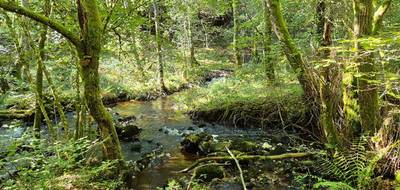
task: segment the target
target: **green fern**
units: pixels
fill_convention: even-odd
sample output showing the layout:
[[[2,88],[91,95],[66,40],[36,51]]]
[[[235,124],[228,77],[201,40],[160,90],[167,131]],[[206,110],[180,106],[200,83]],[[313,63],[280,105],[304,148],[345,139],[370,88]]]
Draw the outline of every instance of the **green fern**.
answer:
[[[329,189],[364,189],[368,188],[371,183],[374,170],[378,162],[383,156],[384,153],[376,152],[372,158],[367,156],[367,137],[364,136],[352,143],[352,144],[348,150],[335,153],[332,158],[328,158],[322,159],[322,165],[324,169],[325,174],[332,177],[339,182],[326,181],[326,180],[315,184],[314,187],[329,187]]]

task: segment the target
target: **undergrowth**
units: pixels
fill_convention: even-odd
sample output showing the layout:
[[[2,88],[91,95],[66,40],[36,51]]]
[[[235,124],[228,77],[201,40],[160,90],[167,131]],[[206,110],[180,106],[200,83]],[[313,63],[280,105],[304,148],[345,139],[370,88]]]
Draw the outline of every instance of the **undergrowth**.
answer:
[[[72,140],[65,142],[56,142],[50,145],[46,139],[39,140],[35,138],[28,132],[9,146],[7,147],[7,151],[2,153],[7,155],[0,160],[0,169],[2,174],[6,174],[3,178],[0,188],[5,190],[20,189],[112,189],[116,189],[122,185],[122,181],[120,176],[116,175],[118,170],[118,161],[99,161],[97,157],[99,142],[93,141],[83,138],[76,141]]]
[[[390,150],[399,146],[399,142],[394,143],[387,147],[380,150],[370,150],[368,138],[363,136],[352,143],[348,149],[337,151],[332,155],[328,154],[319,159],[318,164],[318,175],[312,175],[308,174],[297,177],[301,184],[305,184],[304,181],[308,178],[314,180],[315,184],[311,187],[314,189],[345,190],[350,190],[389,189],[393,189],[396,185],[389,180],[385,180],[375,172],[377,168],[380,160],[386,156]]]
[[[107,55],[101,60],[100,69],[101,77],[100,81],[103,99],[106,100],[116,100],[120,97],[123,96],[129,99],[140,99],[144,100],[153,99],[160,95],[156,59],[149,59],[146,63],[147,68],[142,72],[138,70],[137,66],[126,58],[122,58],[118,59],[115,55]],[[223,70],[231,67],[230,62],[226,57],[225,52],[220,49],[198,49],[196,56],[201,65],[194,67],[187,67],[185,59],[179,58],[181,52],[171,52],[170,56],[165,58],[165,82],[168,89],[172,92],[179,91],[184,85],[201,83],[205,75],[215,70]],[[76,71],[73,70],[74,66],[67,72],[65,68],[60,68],[56,64],[52,70],[52,74],[56,88],[60,96],[61,102],[71,108],[76,98]],[[33,109],[34,105],[34,94],[28,91],[29,87],[5,93],[0,93],[0,109],[6,109],[10,107],[17,109]],[[45,96],[51,99],[52,95],[49,89],[44,89]],[[22,86],[20,81],[13,89]],[[68,60],[64,60],[63,64],[74,64],[68,63]],[[81,93],[84,91],[81,88]],[[185,70],[187,71],[185,76]]]
[[[283,121],[291,121],[306,113],[306,107],[302,100],[302,91],[300,86],[296,83],[288,79],[280,85],[276,85],[270,84],[264,72],[265,68],[262,64],[248,64],[237,70],[233,75],[225,78],[216,79],[207,86],[200,86],[191,90],[182,93],[174,97],[180,104],[181,110],[192,113],[193,115],[201,117],[201,119],[209,119],[213,121],[229,121],[234,124],[246,125],[259,124],[262,126],[273,123],[286,126],[288,124]]]

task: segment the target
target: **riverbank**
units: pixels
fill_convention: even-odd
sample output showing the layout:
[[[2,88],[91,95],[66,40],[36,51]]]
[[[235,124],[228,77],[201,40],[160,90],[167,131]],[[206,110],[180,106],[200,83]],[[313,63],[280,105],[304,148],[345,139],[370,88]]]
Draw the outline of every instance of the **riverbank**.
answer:
[[[233,71],[229,63],[224,57],[225,52],[218,49],[199,49],[198,54],[198,60],[201,65],[191,68],[187,68],[187,76],[181,71],[177,70],[172,67],[167,67],[167,73],[165,81],[168,92],[160,93],[155,77],[150,75],[152,73],[142,73],[144,76],[139,73],[132,75],[131,71],[135,69],[134,65],[130,65],[131,68],[116,72],[114,67],[109,66],[117,64],[115,58],[104,62],[110,62],[113,64],[103,64],[101,69],[102,75],[101,81],[103,103],[111,108],[118,102],[133,100],[146,101],[154,100],[162,96],[169,95],[196,86],[202,86],[213,78],[224,77]],[[19,88],[19,91],[9,91],[0,95],[0,120],[21,119],[28,121],[33,121],[34,117],[35,97],[33,93],[26,90],[30,88],[27,85],[23,88]],[[74,111],[76,100],[76,87],[72,84],[59,83],[55,80],[57,87],[60,101],[65,111]],[[44,91],[44,104],[50,116],[54,115],[53,94],[48,89]],[[179,76],[171,73],[182,72]],[[167,63],[173,65],[172,60],[167,61]],[[82,96],[83,89],[80,90]],[[73,78],[68,79],[73,81]]]
[[[288,81],[279,85],[273,85],[266,79],[265,74],[260,71],[265,68],[261,65],[249,65],[248,68],[243,68],[234,73],[230,77],[213,80],[207,87],[197,87],[189,91],[184,92],[174,98],[180,103],[183,110],[189,114],[193,119],[202,121],[211,122],[240,127],[250,127],[273,128],[278,129],[298,127],[306,128],[312,124],[309,121],[311,117],[308,108],[304,103],[303,92],[299,84],[295,82]]]

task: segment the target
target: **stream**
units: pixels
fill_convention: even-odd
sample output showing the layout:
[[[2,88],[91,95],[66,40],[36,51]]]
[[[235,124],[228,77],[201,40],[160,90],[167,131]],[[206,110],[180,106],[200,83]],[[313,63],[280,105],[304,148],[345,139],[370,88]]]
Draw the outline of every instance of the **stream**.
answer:
[[[179,104],[174,100],[174,96],[179,96],[179,92],[173,95],[159,98],[152,101],[133,101],[121,102],[112,108],[112,112],[117,113],[122,116],[136,116],[135,124],[142,129],[142,130],[137,140],[128,142],[124,141],[121,142],[122,149],[126,160],[138,161],[145,155],[150,153],[157,149],[161,150],[165,157],[135,176],[130,185],[132,189],[145,190],[150,190],[165,186],[170,178],[179,177],[184,174],[175,173],[189,166],[195,162],[196,158],[186,156],[181,153],[180,148],[180,143],[183,139],[184,134],[205,132],[212,135],[216,141],[221,140],[240,138],[249,139],[253,141],[263,142],[267,142],[269,135],[264,130],[252,128],[250,129],[242,129],[229,126],[225,126],[208,123],[201,123],[192,120],[187,114],[180,112],[181,108]],[[13,139],[21,136],[25,130],[27,125],[20,127],[9,127],[4,124],[0,129],[0,144],[2,148]],[[268,185],[268,189],[286,189],[280,183]],[[241,189],[241,187],[227,185],[220,189]]]
[[[215,139],[247,138],[251,139],[258,138],[262,139],[266,136],[265,132],[260,129],[242,129],[206,123],[199,125],[192,121],[189,116],[183,113],[179,112],[179,106],[174,102],[172,97],[164,97],[153,101],[146,102],[132,101],[120,103],[112,109],[123,116],[128,116],[135,115],[137,118],[136,124],[142,129],[139,139],[142,146],[141,151],[132,151],[132,147],[137,145],[131,142],[122,142],[122,147],[124,154],[126,160],[138,160],[143,154],[151,151],[157,146],[163,146],[163,152],[169,154],[168,158],[157,165],[146,169],[137,176],[132,185],[139,190],[148,190],[163,186],[168,182],[168,178],[177,177],[182,174],[175,173],[189,166],[196,160],[189,157],[185,157],[180,151],[180,141],[183,139],[182,134],[205,132],[213,135]]]

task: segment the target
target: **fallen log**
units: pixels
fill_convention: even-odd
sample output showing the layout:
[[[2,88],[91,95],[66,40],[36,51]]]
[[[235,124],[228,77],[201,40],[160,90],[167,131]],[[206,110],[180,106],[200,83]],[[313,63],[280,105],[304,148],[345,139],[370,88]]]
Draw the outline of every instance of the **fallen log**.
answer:
[[[33,109],[29,110],[15,110],[9,109],[11,110],[0,110],[0,118],[7,119],[22,119],[30,117],[33,115],[34,111]]]
[[[249,160],[279,160],[293,158],[299,158],[308,157],[317,154],[312,152],[308,153],[304,153],[288,153],[277,155],[271,155],[267,156],[261,155],[247,155],[235,157],[238,161]],[[177,172],[179,173],[185,173],[190,171],[199,165],[200,163],[210,161],[228,161],[235,160],[230,156],[217,156],[213,157],[207,157],[198,159],[195,163],[188,167],[180,171]]]

